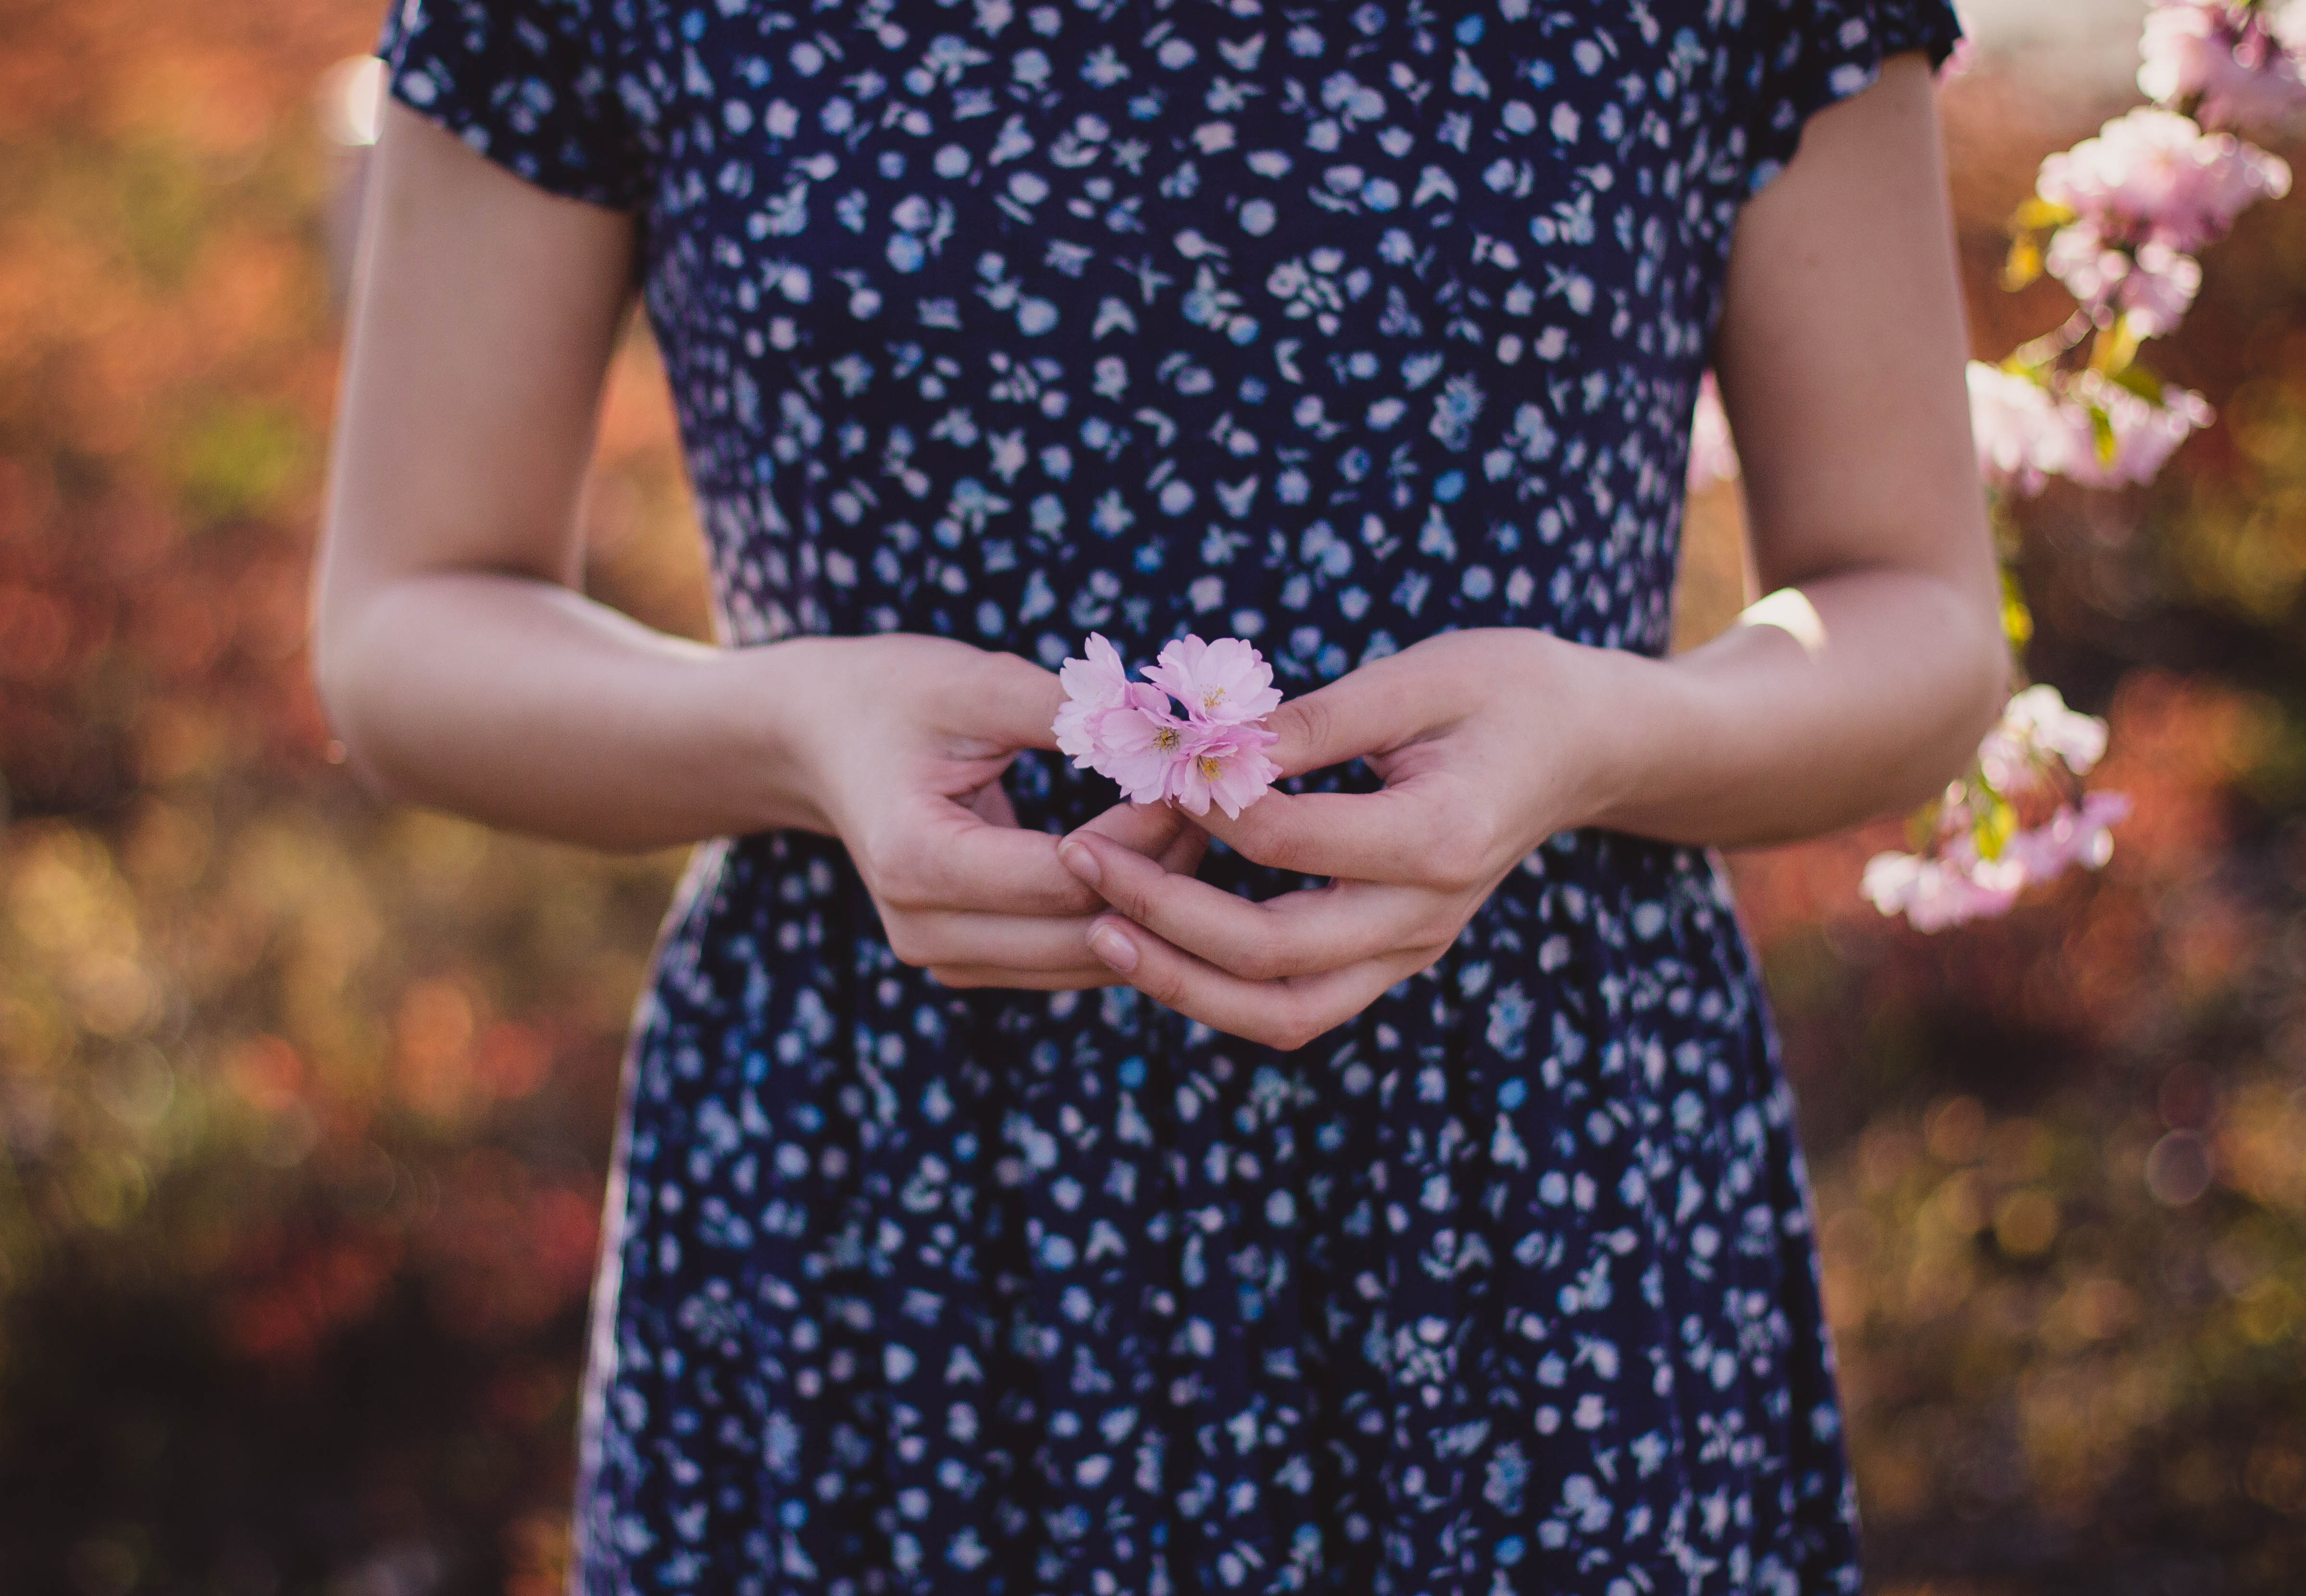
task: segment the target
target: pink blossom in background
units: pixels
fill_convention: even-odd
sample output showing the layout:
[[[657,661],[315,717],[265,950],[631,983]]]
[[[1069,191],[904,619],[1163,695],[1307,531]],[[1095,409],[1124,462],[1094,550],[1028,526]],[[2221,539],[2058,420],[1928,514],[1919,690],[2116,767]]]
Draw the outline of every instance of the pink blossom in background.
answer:
[[[2131,330],[2141,338],[2161,336],[2174,330],[2193,302],[2202,277],[2198,261],[2158,241],[2149,240],[2131,252],[2108,245],[2094,223],[2081,219],[2058,229],[2047,243],[2043,260],[2044,270],[2059,280],[2085,306],[2103,306],[2126,313]]]
[[[2110,859],[2114,848],[2109,828],[2128,817],[2132,803],[2126,793],[2099,792],[2086,795],[2080,808],[2062,805],[2043,825],[2019,832],[2004,846],[2003,858],[2018,864],[2028,882],[2048,881],[2071,867],[2099,868]]]
[[[2003,738],[2037,763],[2054,755],[2076,775],[2087,774],[2103,756],[2108,740],[2105,721],[2068,708],[2055,687],[2038,683],[2012,696],[1990,739]]]
[[[1272,671],[1257,650],[1243,639],[1227,637],[1208,644],[1191,635],[1165,645],[1146,679],[1182,703],[1196,719],[1229,725],[1262,719],[1280,704],[1282,694],[1272,687]]]
[[[1740,468],[1726,414],[1712,371],[1707,371],[1703,377],[1694,409],[1687,474],[1687,491],[1699,492],[1715,484],[1738,480]]]
[[[1279,739],[1262,721],[1283,698],[1260,653],[1243,639],[1223,637],[1209,643],[1191,636],[1166,645],[1145,681],[1132,681],[1117,652],[1099,635],[1090,634],[1081,660],[1067,659],[1059,676],[1067,696],[1052,725],[1060,750],[1071,755],[1076,767],[1096,771],[1115,781],[1132,803],[1174,800],[1195,815],[1206,815],[1212,802],[1232,817],[1263,794],[1282,771],[1264,752]],[[1172,695],[1185,707],[1183,719],[1170,711]]]
[[[2040,491],[2048,475],[2060,473],[2071,447],[2072,426],[2061,414],[2058,402],[2043,385],[2028,376],[1975,360],[1966,369],[1971,422],[1981,475],[1992,486],[2029,495]]]
[[[2055,688],[2042,683],[2023,690],[2010,700],[2001,719],[1980,745],[1977,757],[1982,775],[1995,790],[2008,796],[2038,789],[2054,758],[2075,775],[2086,774],[2104,755],[2107,735],[2105,721],[2069,709]]]
[[[2139,89],[2159,106],[2174,107],[2199,96],[2198,116],[2208,126],[2276,127],[2306,111],[2306,0],[2295,0],[2269,17],[2268,7],[2247,8],[2218,0],[2170,0],[2148,13],[2140,45],[2141,64],[2137,75]]]
[[[2061,473],[2082,486],[2106,488],[2150,482],[2186,436],[2210,424],[2215,413],[2199,393],[2165,384],[2158,405],[2095,372],[2084,372],[2069,388],[2063,408],[2075,428]],[[2102,456],[2089,412],[2093,405],[2106,417],[2114,439],[2111,457]]]
[[[2025,495],[2037,492],[2050,475],[2063,476],[2081,485],[2104,488],[2149,482],[2189,434],[2209,424],[2214,413],[2199,393],[2166,384],[2159,405],[2094,372],[2084,372],[2056,393],[2025,373],[1973,361],[1968,369],[1973,435],[1982,475],[1994,487]],[[2105,416],[2112,444],[2111,455],[2103,455],[2092,407]]]
[[[1998,858],[1982,858],[1967,830],[1942,839],[1934,851],[1921,855],[1891,852],[1876,855],[1865,867],[1860,891],[1883,916],[1903,915],[1917,931],[1927,933],[2009,911],[2025,887],[2047,883],[2076,866],[2095,870],[2109,861],[2114,849],[2109,829],[2130,814],[2131,799],[2122,793],[2086,794],[2080,807],[2062,804],[2043,824],[2017,832],[2003,846]]]
[[[2261,198],[2278,198],[2290,188],[2290,169],[2279,158],[2223,133],[2206,133],[2191,119],[2164,109],[2140,107],[2105,124],[2097,136],[2045,158],[2037,174],[2037,192],[2044,199],[2070,209],[2107,239],[2131,243],[2158,242],[2177,252],[2191,252],[2226,231],[2241,210]]]
[[[1916,930],[1928,934],[1975,919],[2006,913],[2014,904],[2025,877],[2019,868],[1962,864],[1942,858],[1891,852],[1875,856],[1865,867],[1860,891],[1883,916],[1903,915]]]

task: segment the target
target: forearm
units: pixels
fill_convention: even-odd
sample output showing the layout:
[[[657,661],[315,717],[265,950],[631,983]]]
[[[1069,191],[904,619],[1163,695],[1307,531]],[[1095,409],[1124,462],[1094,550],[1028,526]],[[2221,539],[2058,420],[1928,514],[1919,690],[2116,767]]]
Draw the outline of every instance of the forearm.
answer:
[[[444,572],[406,576],[324,617],[317,649],[320,686],[334,724],[357,767],[389,795],[561,841],[619,849],[650,848],[782,826],[816,826],[780,722],[778,679],[803,663],[785,645],[731,652],[667,636],[547,581],[500,575]]]
[[[1584,650],[1592,687],[1582,725],[1594,749],[1595,786],[1587,804],[1593,824],[1671,841],[1739,847],[1772,844],[1821,833],[1926,801],[1965,765],[2000,707],[2006,685],[2007,654],[1994,618],[1969,585],[1905,569],[1841,572],[1771,596],[1713,643],[1668,661]]]

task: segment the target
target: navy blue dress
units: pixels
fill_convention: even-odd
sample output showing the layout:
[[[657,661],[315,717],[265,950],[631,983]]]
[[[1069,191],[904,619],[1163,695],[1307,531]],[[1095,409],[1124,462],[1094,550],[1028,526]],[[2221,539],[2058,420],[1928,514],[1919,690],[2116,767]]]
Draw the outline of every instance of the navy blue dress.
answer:
[[[1618,834],[1555,837],[1502,885],[1447,957],[1311,1046],[1285,1055],[1211,1032],[1121,989],[1082,994],[953,994],[897,961],[839,844],[804,833],[747,836],[703,849],[672,917],[636,1037],[591,1371],[576,1575],[583,1591],[1098,1596],[1302,1591],[1471,1596],[1855,1591],[1854,1517],[1790,1106],[1752,960],[1707,855]],[[1185,630],[1253,637],[1295,692],[1448,627],[1522,626],[1654,654],[1666,647],[1689,421],[1740,205],[1789,158],[1809,112],[1871,81],[1886,52],[1948,49],[1956,26],[1942,0],[401,0],[383,43],[397,98],[552,192],[639,214],[643,292],[670,373],[727,641],[909,630],[1058,662],[1096,628],[1138,664]],[[1007,778],[1024,824],[1069,828],[1115,799],[1105,781],[1029,754]],[[1204,875],[1258,896],[1300,885],[1220,854]]]

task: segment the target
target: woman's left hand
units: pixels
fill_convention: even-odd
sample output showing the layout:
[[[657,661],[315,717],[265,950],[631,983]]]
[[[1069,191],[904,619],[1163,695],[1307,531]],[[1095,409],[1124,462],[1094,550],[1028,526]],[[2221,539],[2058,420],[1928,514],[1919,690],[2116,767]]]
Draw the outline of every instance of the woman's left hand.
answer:
[[[1061,846],[1060,859],[1120,913],[1097,918],[1088,931],[1089,949],[1140,992],[1214,1028],[1282,1049],[1294,1049],[1359,1012],[1387,989],[1437,961],[1499,883],[1548,835],[1589,821],[1606,801],[1605,746],[1614,713],[1602,683],[1612,669],[1645,665],[1522,628],[1446,633],[1355,670],[1324,688],[1284,704],[1268,721],[1282,738],[1268,753],[1291,775],[1363,758],[1386,786],[1372,795],[1267,793],[1231,820],[1214,808],[1200,824],[1250,860],[1288,872],[1331,877],[1328,884],[1254,903],[1094,835],[1076,832]]]

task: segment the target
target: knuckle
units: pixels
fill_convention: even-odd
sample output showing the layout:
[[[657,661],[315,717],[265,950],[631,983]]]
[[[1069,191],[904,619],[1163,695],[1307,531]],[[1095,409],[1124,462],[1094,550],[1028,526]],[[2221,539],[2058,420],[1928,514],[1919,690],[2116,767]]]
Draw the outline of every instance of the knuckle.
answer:
[[[1323,747],[1328,743],[1331,720],[1329,706],[1313,696],[1287,703],[1276,712],[1277,718],[1285,718],[1285,733],[1292,735],[1301,749],[1309,755]]]
[[[1234,965],[1234,972],[1245,979],[1260,982],[1276,980],[1290,972],[1290,960],[1287,949],[1272,935],[1260,935],[1241,949]]]
[[[1141,881],[1123,880],[1115,883],[1109,901],[1129,918],[1140,925],[1146,924],[1157,913],[1159,894],[1153,884]]]
[[[1257,864],[1285,871],[1295,871],[1304,854],[1301,844],[1294,835],[1269,815],[1259,815],[1253,810],[1246,812],[1239,824],[1243,827],[1234,844],[1235,849]]]
[[[1185,996],[1185,984],[1181,975],[1173,971],[1164,969],[1147,972],[1141,976],[1136,984],[1141,991],[1159,1003],[1174,1009],[1182,1008]]]

